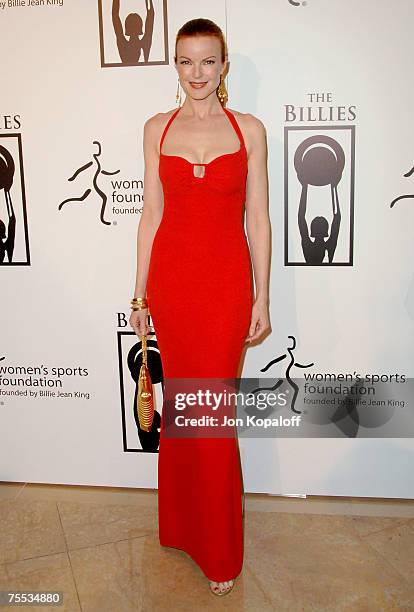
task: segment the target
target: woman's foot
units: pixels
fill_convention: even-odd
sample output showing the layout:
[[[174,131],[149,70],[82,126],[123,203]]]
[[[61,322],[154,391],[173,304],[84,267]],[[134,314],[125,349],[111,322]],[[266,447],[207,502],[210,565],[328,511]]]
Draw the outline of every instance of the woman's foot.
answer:
[[[228,580],[230,581],[218,582],[214,581],[210,581],[210,588],[213,593],[217,595],[223,595],[229,593],[232,589],[234,585],[234,580]]]

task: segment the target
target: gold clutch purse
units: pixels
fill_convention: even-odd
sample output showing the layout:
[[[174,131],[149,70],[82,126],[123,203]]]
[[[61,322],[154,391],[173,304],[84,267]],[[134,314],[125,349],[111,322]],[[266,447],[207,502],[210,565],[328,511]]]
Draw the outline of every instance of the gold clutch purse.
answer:
[[[142,363],[139,374],[137,398],[137,410],[140,427],[143,431],[149,432],[153,423],[154,413],[154,409],[153,386],[147,364],[147,339],[146,335],[141,336],[142,348]]]

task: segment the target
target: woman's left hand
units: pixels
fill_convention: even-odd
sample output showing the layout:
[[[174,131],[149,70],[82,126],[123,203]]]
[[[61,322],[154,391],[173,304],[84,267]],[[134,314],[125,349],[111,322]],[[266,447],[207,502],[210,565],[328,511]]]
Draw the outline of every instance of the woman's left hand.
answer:
[[[248,335],[245,341],[250,343],[257,339],[270,329],[269,303],[266,301],[256,300],[253,305],[251,321]]]

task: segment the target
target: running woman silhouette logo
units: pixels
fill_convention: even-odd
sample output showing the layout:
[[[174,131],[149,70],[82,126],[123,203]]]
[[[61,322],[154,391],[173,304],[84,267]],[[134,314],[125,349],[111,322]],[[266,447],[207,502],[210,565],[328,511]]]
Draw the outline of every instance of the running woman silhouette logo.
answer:
[[[337,131],[336,139],[321,133],[300,139],[301,130],[311,130],[312,128],[285,127],[285,265],[353,265],[353,202],[354,180],[354,126],[332,129]],[[345,148],[351,153],[346,157]],[[307,214],[310,218],[310,228],[308,224]],[[295,172],[291,172],[292,164]]]
[[[285,376],[288,383],[293,391],[293,395],[291,401],[291,410],[297,414],[301,414],[303,412],[295,408],[297,396],[299,391],[299,387],[291,377],[290,374],[293,367],[297,367],[303,369],[312,367],[315,363],[303,364],[297,362],[293,353],[296,348],[296,340],[294,336],[288,336],[288,338],[292,340],[292,346],[287,346],[287,353],[288,353],[290,358],[285,371]],[[263,387],[254,389],[251,393],[257,393],[263,391],[274,391],[280,387],[285,382],[284,379],[278,379],[275,384],[270,387]],[[286,353],[285,353],[273,359],[259,371],[265,372],[271,368],[275,364],[285,360],[288,356]]]
[[[156,65],[161,64],[168,64],[167,0],[98,0],[100,35],[101,67]]]
[[[5,146],[0,144],[0,189],[4,194],[4,202],[0,197],[0,265],[30,265],[30,258],[28,238],[26,208],[23,171],[21,139],[20,134],[0,136]],[[19,159],[19,163],[15,163],[14,159]]]
[[[399,196],[392,201],[390,205],[390,209],[391,208],[399,201],[405,199],[414,199],[414,194],[406,194]],[[407,178],[408,178],[412,176],[414,172],[414,167],[406,173],[402,175]]]
[[[91,167],[95,162],[96,166],[96,169],[92,179],[92,184],[95,191],[98,194],[102,201],[100,213],[100,220],[105,225],[111,225],[111,222],[105,220],[104,216],[107,202],[107,195],[98,184],[98,178],[100,174],[108,176],[114,175],[120,172],[119,169],[113,172],[102,170],[101,164],[99,158],[102,152],[102,148],[99,141],[93,141],[93,144],[97,145],[98,149],[97,153],[93,154],[93,161],[88,162],[76,170],[74,174],[67,180],[71,182],[75,180],[79,174]],[[85,191],[81,197],[69,198],[60,203],[57,210],[61,210],[64,204],[71,202],[81,202],[85,201],[92,191],[89,187]]]

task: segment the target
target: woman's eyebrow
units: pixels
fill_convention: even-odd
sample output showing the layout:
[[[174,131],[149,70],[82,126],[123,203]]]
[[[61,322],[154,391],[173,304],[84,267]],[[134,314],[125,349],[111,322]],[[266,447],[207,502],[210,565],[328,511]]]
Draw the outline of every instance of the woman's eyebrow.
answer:
[[[203,60],[212,58],[216,58],[216,56],[214,55],[210,55],[212,56],[209,56],[205,58],[203,58]],[[180,55],[179,58],[180,59],[182,58],[191,60],[192,59],[185,56]]]

